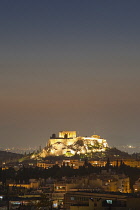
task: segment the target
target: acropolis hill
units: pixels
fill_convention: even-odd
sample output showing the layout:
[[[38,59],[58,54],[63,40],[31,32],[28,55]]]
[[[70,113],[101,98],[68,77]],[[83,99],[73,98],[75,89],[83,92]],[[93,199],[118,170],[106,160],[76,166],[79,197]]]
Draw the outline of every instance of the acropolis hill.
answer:
[[[95,152],[100,152],[105,151],[105,150],[108,146],[107,141],[104,139],[97,135],[93,135],[89,137],[87,137],[77,136],[76,131],[60,131],[58,137],[54,134],[52,134],[52,135],[48,141],[46,146],[41,152],[39,155],[40,157],[53,156],[58,156],[62,155],[71,157],[72,156],[76,155],[87,154]]]

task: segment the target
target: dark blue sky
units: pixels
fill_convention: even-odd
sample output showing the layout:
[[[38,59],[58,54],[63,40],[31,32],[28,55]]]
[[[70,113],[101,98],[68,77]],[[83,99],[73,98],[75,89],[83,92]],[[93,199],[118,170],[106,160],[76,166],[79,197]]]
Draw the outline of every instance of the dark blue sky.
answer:
[[[140,22],[140,0],[119,0],[115,1],[107,0],[87,0],[53,0],[31,1],[23,0],[19,1],[1,0],[0,3],[0,138],[1,146],[29,146],[40,145],[44,146],[50,135],[61,130],[76,130],[82,135],[92,135],[94,132],[107,139],[110,145],[137,143],[139,142],[140,106],[140,100],[139,96],[140,88]]]

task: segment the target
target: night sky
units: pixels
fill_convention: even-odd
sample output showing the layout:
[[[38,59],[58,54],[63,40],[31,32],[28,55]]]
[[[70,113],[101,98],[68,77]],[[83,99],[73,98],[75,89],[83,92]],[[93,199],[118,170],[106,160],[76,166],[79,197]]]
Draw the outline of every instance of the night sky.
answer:
[[[79,135],[89,136],[95,133],[106,139],[111,146],[126,144],[137,144],[140,139],[140,0],[119,0],[115,1],[109,0],[22,0],[1,0],[0,3],[0,147],[25,146],[44,146],[50,135],[61,130],[77,130]]]

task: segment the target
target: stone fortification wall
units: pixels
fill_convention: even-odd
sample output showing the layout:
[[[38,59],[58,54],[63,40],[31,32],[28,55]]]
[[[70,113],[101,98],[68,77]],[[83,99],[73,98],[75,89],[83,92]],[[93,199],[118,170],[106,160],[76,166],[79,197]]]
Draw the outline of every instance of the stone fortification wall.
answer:
[[[105,139],[99,138],[101,137],[97,135],[93,135],[89,137],[80,137],[82,136],[77,137],[76,135],[76,131],[61,131],[60,130],[59,135],[57,138],[55,134],[52,134],[52,136],[49,140],[47,144],[47,146],[51,146],[57,143],[61,143],[65,145],[66,146],[72,145],[78,141],[78,140],[82,140],[84,144],[85,145],[89,145],[93,146],[99,144],[103,146],[103,147],[107,147],[108,145]]]
[[[70,139],[66,138],[62,138],[50,139],[49,140],[47,144],[47,146],[50,146],[56,143],[60,143],[58,142],[62,143],[67,146],[72,145],[79,140],[82,140],[84,144],[89,144],[94,146],[97,142],[98,143],[103,144],[104,147],[107,147],[108,145],[106,141],[107,140],[101,139],[90,139],[86,138],[86,140],[83,136],[83,138],[81,137],[78,137],[74,138],[68,138]]]
[[[54,144],[59,142],[65,144],[66,146],[74,144],[77,140],[76,138],[71,139],[67,139],[61,138],[63,139],[58,138],[56,139],[49,139],[48,144],[47,142],[47,146],[50,146]]]

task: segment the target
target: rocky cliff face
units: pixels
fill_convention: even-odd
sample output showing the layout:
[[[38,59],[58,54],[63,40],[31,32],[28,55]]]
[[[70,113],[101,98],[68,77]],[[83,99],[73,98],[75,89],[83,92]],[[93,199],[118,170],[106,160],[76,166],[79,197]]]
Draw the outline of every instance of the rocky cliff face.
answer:
[[[63,155],[69,157],[70,157],[77,154],[79,155],[84,154],[89,154],[89,153],[105,151],[105,150],[108,146],[106,140],[102,140],[102,142],[94,139],[87,139],[80,137],[81,138],[77,138],[77,139],[74,143],[70,144],[65,144],[64,141],[60,141],[60,139],[58,139],[58,141],[53,144],[49,144],[37,155],[40,157],[44,158],[48,156],[58,156]]]

